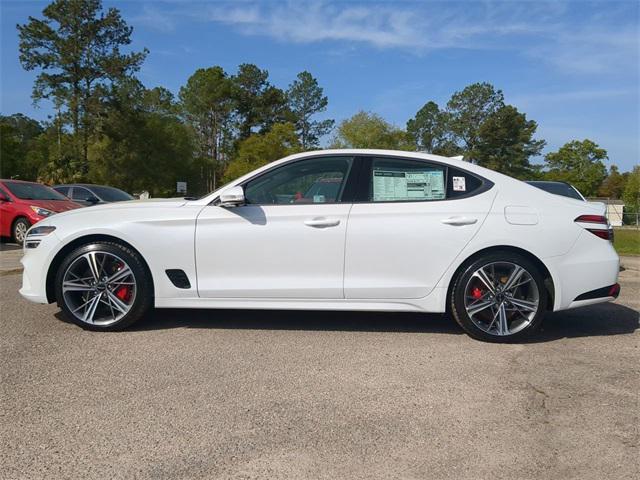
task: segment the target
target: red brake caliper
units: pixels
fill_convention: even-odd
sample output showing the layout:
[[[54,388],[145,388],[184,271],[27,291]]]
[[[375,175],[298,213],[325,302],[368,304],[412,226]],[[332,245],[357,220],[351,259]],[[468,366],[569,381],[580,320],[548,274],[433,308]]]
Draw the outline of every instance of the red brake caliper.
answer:
[[[483,293],[478,287],[474,287],[471,293],[471,294],[474,299],[478,299],[482,297]]]
[[[117,288],[114,292],[117,298],[124,302],[128,302],[131,298],[132,288],[128,285],[124,285]],[[124,264],[120,264],[115,271],[120,271],[124,266]]]

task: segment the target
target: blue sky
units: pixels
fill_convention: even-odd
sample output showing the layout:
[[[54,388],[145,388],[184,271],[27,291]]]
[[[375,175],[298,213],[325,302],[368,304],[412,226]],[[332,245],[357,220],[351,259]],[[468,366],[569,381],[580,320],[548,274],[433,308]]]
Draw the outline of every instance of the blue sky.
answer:
[[[254,63],[269,71],[272,83],[285,89],[299,71],[307,70],[316,76],[330,99],[326,116],[340,121],[362,109],[376,112],[401,127],[428,99],[444,105],[452,93],[473,82],[486,81],[503,90],[507,101],[539,123],[538,136],[548,141],[547,152],[572,139],[592,138],[609,152],[610,161],[629,171],[640,159],[639,3],[635,1],[615,2],[356,2],[300,1],[276,2],[104,1],[105,6],[116,6],[134,29],[132,49],[148,48],[151,52],[138,77],[149,87],[162,85],[176,93],[196,68],[220,65],[233,74],[240,63]],[[25,23],[29,15],[39,17],[46,2],[1,0],[1,110],[4,115],[19,112],[44,120],[52,110],[45,101],[38,109],[32,105],[30,95],[35,73],[23,71],[18,61],[16,23]]]

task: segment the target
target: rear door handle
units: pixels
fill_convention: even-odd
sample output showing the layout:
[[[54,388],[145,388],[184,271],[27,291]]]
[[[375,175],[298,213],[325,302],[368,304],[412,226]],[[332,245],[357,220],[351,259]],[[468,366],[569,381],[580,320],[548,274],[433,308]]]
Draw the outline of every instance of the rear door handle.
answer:
[[[341,223],[339,219],[330,219],[321,217],[319,218],[315,218],[304,221],[304,224],[310,227],[319,228],[324,228],[337,226]]]
[[[444,224],[456,226],[467,225],[475,224],[478,220],[476,218],[462,217],[448,217],[450,218],[443,219],[440,221]]]

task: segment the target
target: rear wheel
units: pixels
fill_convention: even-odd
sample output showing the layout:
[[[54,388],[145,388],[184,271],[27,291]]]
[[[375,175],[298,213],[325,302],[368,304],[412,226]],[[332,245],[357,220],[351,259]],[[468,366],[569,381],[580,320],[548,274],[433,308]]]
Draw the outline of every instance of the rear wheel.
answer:
[[[32,226],[26,218],[18,218],[14,223],[12,229],[12,236],[14,241],[20,245],[23,245],[28,229]]]
[[[475,339],[492,342],[513,342],[521,340],[538,330],[542,322],[546,308],[546,297],[543,277],[538,268],[525,257],[509,252],[496,252],[480,257],[465,267],[456,280],[450,299],[453,316],[465,331]]]
[[[142,317],[151,305],[152,293],[151,280],[138,253],[118,243],[106,242],[98,242],[82,246],[71,252],[63,261],[56,275],[56,300],[68,319],[84,328],[95,330],[121,330],[131,325]]]

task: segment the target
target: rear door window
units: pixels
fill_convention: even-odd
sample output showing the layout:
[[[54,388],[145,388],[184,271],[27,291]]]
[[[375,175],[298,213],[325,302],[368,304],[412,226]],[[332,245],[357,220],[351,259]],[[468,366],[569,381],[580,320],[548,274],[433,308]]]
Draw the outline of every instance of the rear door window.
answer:
[[[446,191],[446,167],[419,161],[401,159],[381,158],[374,158],[372,164],[369,191],[369,201],[376,202],[422,201],[441,200],[445,199]]]

